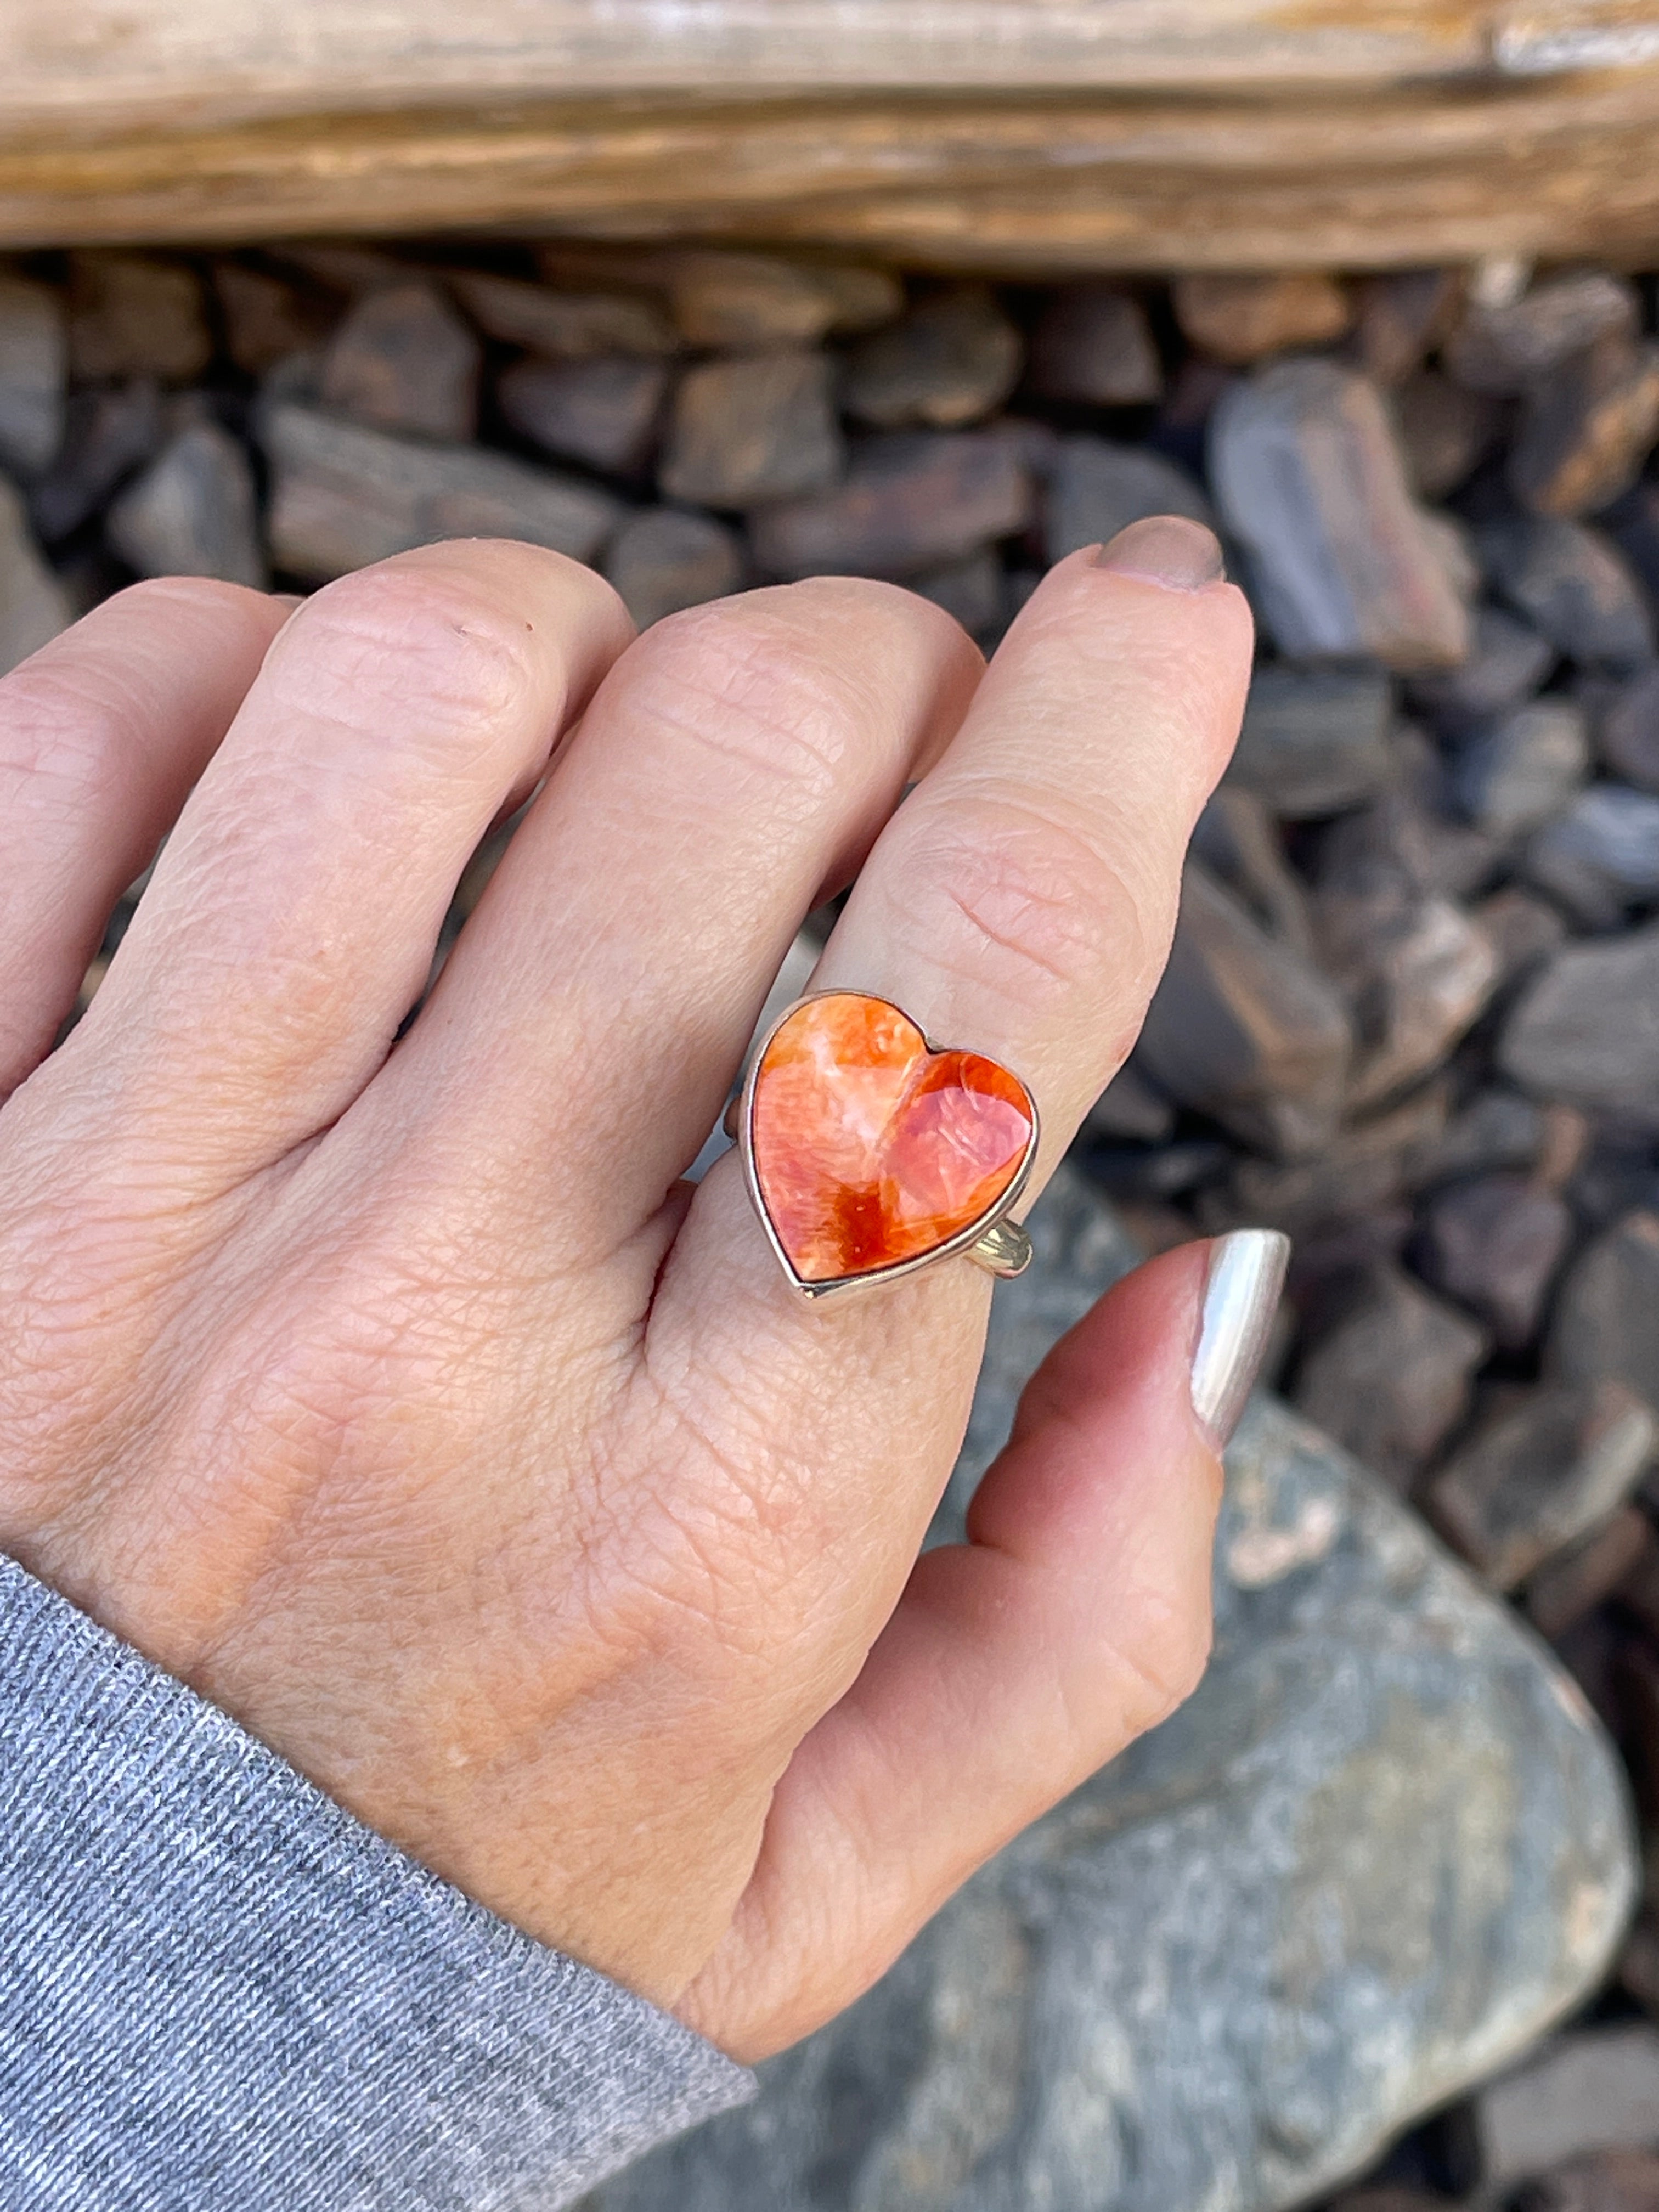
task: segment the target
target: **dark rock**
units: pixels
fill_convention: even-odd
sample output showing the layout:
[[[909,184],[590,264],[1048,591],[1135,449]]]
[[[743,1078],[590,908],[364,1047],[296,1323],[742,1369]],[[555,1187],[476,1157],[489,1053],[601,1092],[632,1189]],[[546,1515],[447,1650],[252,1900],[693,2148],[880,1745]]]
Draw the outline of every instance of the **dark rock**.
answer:
[[[750,520],[751,544],[759,568],[776,576],[858,573],[900,577],[958,559],[1024,528],[1032,518],[1035,486],[1012,443],[991,431],[951,434],[900,433],[870,440],[856,450],[847,478],[834,490],[766,509]]]
[[[185,383],[203,374],[212,361],[213,347],[200,286],[192,270],[181,264],[124,252],[77,252],[72,257],[69,343],[72,374],[84,381],[149,376],[165,382]]]
[[[1382,1209],[1418,1181],[1443,1139],[1448,1097],[1443,1085],[1434,1084],[1393,1110],[1342,1131],[1312,1160],[1281,1165],[1252,1159],[1239,1160],[1226,1187],[1207,1198],[1202,1210],[1203,1226],[1211,1233],[1248,1225],[1277,1227],[1297,1239]]]
[[[664,266],[672,311],[681,337],[692,346],[730,349],[811,343],[829,333],[845,309],[836,287],[809,267],[757,254],[695,250],[673,253]]]
[[[1626,906],[1659,896],[1659,797],[1604,781],[1583,791],[1530,841],[1524,858],[1528,877],[1593,928],[1615,924]]]
[[[1521,1349],[1529,1341],[1537,1328],[1553,1279],[1572,1239],[1572,1216],[1562,1199],[1518,1175],[1500,1173],[1452,1184],[1431,1200],[1424,1214],[1419,1263],[1432,1285],[1474,1312],[1490,1328],[1499,1348]]]
[[[1452,766],[1452,787],[1472,823],[1494,837],[1505,840],[1539,827],[1563,811],[1585,780],[1589,768],[1589,744],[1583,712],[1570,700],[1553,698],[1531,701],[1473,735],[1460,747]]]
[[[986,549],[962,559],[908,578],[908,588],[940,606],[972,635],[981,638],[1003,627],[1008,615],[1006,573],[994,552]]]
[[[1553,1639],[1561,1635],[1612,1594],[1633,1565],[1644,1556],[1652,1540],[1650,1524],[1638,1506],[1626,1504],[1579,1542],[1563,1550],[1528,1580],[1525,1595],[1527,1614],[1541,1635]]]
[[[1431,1070],[1477,1018],[1496,988],[1499,969],[1492,943],[1461,908],[1444,896],[1410,893],[1396,886],[1358,884],[1352,890],[1322,889],[1315,901],[1315,925],[1323,967],[1346,994],[1353,1012],[1356,1046],[1346,1100],[1350,1113],[1382,1104]]]
[[[1211,1182],[1226,1168],[1232,1156],[1228,1146],[1211,1139],[1192,1139],[1149,1147],[1142,1145],[1097,1146],[1091,1154],[1087,1166],[1091,1179],[1112,1195],[1127,1200],[1161,1200],[1189,1193],[1200,1184]]]
[[[1234,1444],[1217,1556],[1216,1649],[1205,1684],[1178,1715],[1074,1793],[954,1898],[873,1991],[818,2035],[763,2067],[761,2101],[678,2141],[602,2185],[589,2212],[1281,2212],[1358,2170],[1404,2125],[1516,2052],[1594,1984],[1613,1945],[1635,1882],[1621,1785],[1610,1750],[1565,1677],[1366,1475],[1271,1402],[1258,1402]],[[999,1293],[968,1443],[937,1533],[956,1538],[968,1494],[1007,1430],[1018,1384],[1132,1255],[1066,1176],[1034,1209],[1036,1265]]]
[[[1153,403],[1162,397],[1164,379],[1158,356],[1144,310],[1133,296],[1109,283],[1082,282],[1057,288],[1031,335],[1029,384],[1036,397],[1052,402],[1114,406]]]
[[[592,559],[623,516],[621,504],[604,492],[499,454],[405,440],[291,404],[271,408],[263,425],[273,479],[269,532],[272,563],[298,576],[322,580],[415,546],[454,537],[504,537],[544,545],[584,562]]]
[[[1481,1425],[1436,1477],[1425,1496],[1426,1510],[1444,1535],[1494,1588],[1511,1589],[1549,1559],[1605,1522],[1626,1501],[1640,1480],[1659,1439],[1659,1421],[1644,1402],[1616,1382],[1605,1381],[1588,1385],[1542,1384]]]
[[[1409,704],[1448,734],[1458,734],[1523,703],[1546,680],[1556,658],[1555,648],[1532,628],[1501,609],[1481,605],[1474,610],[1470,654],[1458,667],[1407,679],[1406,694]]]
[[[1313,669],[1268,663],[1255,671],[1238,743],[1225,778],[1257,794],[1276,814],[1292,818],[1320,817],[1363,804],[1385,789],[1392,779],[1393,760],[1387,743],[1393,708],[1391,686],[1386,674],[1376,668]]]
[[[367,295],[352,308],[335,333],[324,358],[319,396],[329,410],[370,427],[459,444],[476,434],[482,356],[478,341],[434,287],[414,281]]]
[[[1659,599],[1659,483],[1644,480],[1597,519],[1597,526],[1611,538],[1651,598]]]
[[[1317,1339],[1300,1363],[1293,1395],[1299,1409],[1373,1470],[1401,1491],[1409,1489],[1417,1474],[1462,1417],[1468,1401],[1470,1378],[1490,1349],[1486,1333],[1457,1310],[1441,1302],[1395,1267],[1380,1265],[1370,1268],[1349,1291],[1339,1317]]]
[[[65,434],[56,461],[31,488],[30,506],[35,526],[47,543],[57,543],[82,526],[105,502],[125,478],[158,452],[164,434],[165,415],[161,393],[154,380],[140,380],[76,393],[70,399]]]
[[[1391,271],[1363,279],[1356,288],[1357,314],[1351,349],[1358,366],[1381,386],[1395,386],[1419,368],[1426,355],[1441,341],[1460,307],[1462,283],[1461,272],[1442,267]]]
[[[649,359],[668,356],[679,349],[676,331],[661,307],[647,298],[623,294],[579,293],[489,273],[456,271],[448,279],[450,288],[475,324],[490,337],[550,359],[585,360],[621,355]]]
[[[1089,1137],[1100,1140],[1130,1140],[1162,1145],[1173,1132],[1176,1114],[1169,1099],[1161,1093],[1132,1059],[1121,1068],[1091,1109],[1084,1127]]]
[[[1649,2149],[1619,2149],[1573,2161],[1528,2187],[1518,2202],[1516,2212],[1659,2212],[1659,2154]]]
[[[847,454],[831,404],[830,364],[821,353],[781,350],[709,362],[688,369],[678,386],[659,477],[662,490],[673,498],[727,508],[741,508],[816,493],[836,483],[844,469]]]
[[[672,373],[663,361],[623,355],[597,355],[567,360],[525,359],[507,369],[498,381],[497,396],[503,417],[516,429],[550,453],[608,471],[630,472],[646,459],[655,441]]]
[[[330,303],[270,272],[232,261],[222,261],[214,265],[213,282],[223,325],[228,351],[236,366],[254,377],[262,376],[286,356],[321,347],[337,319]]]
[[[1518,2182],[1589,2153],[1638,2145],[1659,2137],[1659,2030],[1644,2023],[1575,2029],[1556,2038],[1512,2072],[1481,2087],[1472,2100],[1472,2112],[1484,2185],[1493,2199]]]
[[[1508,465],[1508,484],[1522,505],[1542,515],[1583,516],[1608,505],[1632,485],[1659,429],[1659,349],[1614,334],[1576,355],[1532,388]]]
[[[1118,445],[1091,436],[1075,436],[1061,442],[1044,499],[1044,546],[1050,563],[1085,545],[1105,543],[1129,524],[1153,514],[1175,514],[1209,525],[1214,520],[1207,499],[1194,480],[1173,462],[1149,449]]]
[[[1498,404],[1487,397],[1471,392],[1435,371],[1424,370],[1411,377],[1390,395],[1401,453],[1409,487],[1419,498],[1440,499],[1463,483],[1495,441],[1502,423]]]
[[[1516,514],[1486,524],[1476,532],[1480,554],[1496,591],[1515,606],[1559,651],[1581,665],[1623,672],[1644,665],[1654,658],[1653,623],[1637,580],[1610,542],[1598,532],[1564,519]]]
[[[305,278],[332,293],[351,298],[399,283],[410,275],[409,264],[392,252],[362,244],[337,240],[330,242],[283,242],[266,248],[266,257],[300,272]]]
[[[1659,1214],[1638,1208],[1604,1231],[1577,1260],[1562,1283],[1547,1347],[1548,1368],[1568,1382],[1584,1384],[1612,1378],[1659,1408]]]
[[[206,422],[185,428],[118,497],[106,520],[110,546],[143,577],[173,574],[211,577],[264,589],[267,579],[259,538],[255,484],[247,456],[239,441],[216,423]]]
[[[1343,287],[1331,277],[1314,271],[1268,275],[1189,274],[1176,277],[1171,288],[1172,304],[1182,331],[1196,348],[1228,364],[1243,367],[1291,348],[1325,344],[1343,336],[1353,319],[1353,302]]]
[[[1517,1084],[1540,1097],[1559,1099],[1593,1112],[1599,1109],[1659,1117],[1659,926],[1649,925],[1612,941],[1567,945],[1550,960],[1520,996],[1504,1026],[1498,1046],[1498,1066]]]
[[[1507,394],[1521,393],[1588,347],[1609,336],[1630,337],[1640,325],[1640,301],[1634,287],[1603,270],[1589,270],[1546,279],[1515,300],[1491,305],[1473,297],[1443,349],[1443,357],[1453,377],[1473,390]]]
[[[1352,1048],[1347,1018],[1335,990],[1308,960],[1268,936],[1241,902],[1198,863],[1189,861],[1170,958],[1143,1028],[1137,1056],[1155,1081],[1178,1102],[1209,1113],[1251,1146],[1279,1157],[1295,1159],[1319,1149],[1334,1133]]]
[[[1606,702],[1597,721],[1595,738],[1600,757],[1620,780],[1638,789],[1659,796],[1659,665],[1632,677]]]
[[[1401,723],[1389,734],[1389,748],[1395,763],[1395,787],[1369,805],[1339,817],[1322,831],[1311,857],[1316,884],[1334,896],[1448,896],[1462,899],[1481,885],[1503,850],[1494,840],[1466,823],[1448,818],[1452,803],[1446,763],[1419,732]]]
[[[831,301],[831,319],[827,326],[829,335],[855,336],[894,320],[905,311],[906,297],[902,283],[891,270],[861,264],[814,264],[810,273]]]
[[[1469,652],[1469,614],[1445,571],[1444,556],[1409,492],[1390,422],[1375,387],[1356,373],[1321,359],[1293,359],[1272,364],[1223,395],[1209,430],[1212,483],[1224,520],[1247,552],[1261,612],[1281,651],[1292,659],[1369,659],[1403,670],[1458,665]]]
[[[1224,785],[1211,796],[1190,841],[1192,852],[1237,896],[1269,934],[1310,960],[1314,957],[1313,931],[1304,889],[1286,862],[1278,827],[1262,800],[1250,790]]]
[[[67,593],[46,565],[31,536],[22,499],[9,481],[0,476],[0,675],[3,675],[67,627],[73,617]]]
[[[1472,917],[1493,945],[1499,964],[1500,985],[1506,985],[1529,970],[1560,947],[1566,936],[1566,926],[1558,908],[1519,886],[1508,886],[1483,900],[1473,909]]]
[[[1545,1109],[1516,1093],[1491,1085],[1477,1092],[1449,1124],[1425,1166],[1425,1181],[1441,1182],[1503,1170],[1532,1169],[1543,1153],[1549,1131]]]
[[[39,475],[57,455],[64,436],[67,346],[63,309],[58,295],[52,289],[0,271],[0,464],[29,476]]]
[[[1417,2190],[1386,2185],[1344,2193],[1331,2201],[1325,2212],[1455,2212],[1455,2209],[1443,2196],[1426,2194]]]
[[[713,518],[666,507],[645,509],[629,517],[617,532],[602,562],[603,571],[619,592],[638,627],[643,629],[667,615],[726,595],[743,583],[742,550],[732,532]]]
[[[977,422],[1002,404],[1019,379],[1023,349],[1019,334],[986,288],[965,285],[921,301],[902,320],[862,340],[848,358],[842,381],[842,404],[855,420],[887,430],[915,425],[947,430]]]

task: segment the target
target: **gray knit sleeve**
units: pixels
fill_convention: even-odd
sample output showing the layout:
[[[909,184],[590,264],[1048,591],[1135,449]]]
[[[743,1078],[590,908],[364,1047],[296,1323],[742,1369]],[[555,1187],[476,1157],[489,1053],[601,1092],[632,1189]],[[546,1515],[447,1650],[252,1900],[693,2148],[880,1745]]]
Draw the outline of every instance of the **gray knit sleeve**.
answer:
[[[9,2212],[551,2212],[653,2144],[752,2094],[749,2075],[673,2021],[606,1979],[533,1942],[398,1853],[228,1719],[8,1561],[0,1559],[0,2202]]]

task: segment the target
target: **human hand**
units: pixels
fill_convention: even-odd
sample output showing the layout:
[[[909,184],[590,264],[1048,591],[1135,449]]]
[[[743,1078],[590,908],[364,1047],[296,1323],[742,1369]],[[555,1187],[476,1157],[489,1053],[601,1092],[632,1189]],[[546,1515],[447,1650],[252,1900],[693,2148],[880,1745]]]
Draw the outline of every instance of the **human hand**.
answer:
[[[746,2059],[786,2045],[851,2001],[974,1865],[1177,1702],[1202,1668],[1218,1460],[1189,1385],[1207,1248],[1170,1253],[1121,1284],[1048,1359],[973,1507],[970,1544],[915,1554],[962,1436],[991,1287],[965,1259],[816,1305],[785,1282],[728,1156],[695,1191],[678,1180],[721,1108],[765,993],[805,911],[858,877],[815,979],[895,999],[938,1040],[993,1054],[1025,1079],[1044,1116],[1034,1192],[1131,1043],[1169,942],[1186,836],[1237,732],[1249,661],[1249,616],[1195,525],[1166,522],[1060,563],[1024,611],[989,670],[946,616],[890,586],[836,579],[754,593],[669,619],[636,641],[607,586],[557,556],[491,542],[430,547],[331,585],[301,607],[203,581],[138,585],[0,684],[0,1547],[235,1717],[375,1828],[521,1928],[617,1977]],[[549,769],[548,778],[408,1033],[457,876],[483,834]],[[94,1006],[44,1060],[115,899],[173,830]]]

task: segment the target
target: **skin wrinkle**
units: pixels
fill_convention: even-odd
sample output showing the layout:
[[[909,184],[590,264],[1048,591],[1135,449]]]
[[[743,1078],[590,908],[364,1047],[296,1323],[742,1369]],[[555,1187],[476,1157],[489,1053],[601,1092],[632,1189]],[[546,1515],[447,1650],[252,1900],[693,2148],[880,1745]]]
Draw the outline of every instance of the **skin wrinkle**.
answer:
[[[1019,1481],[1035,1537],[1059,1513],[1067,1536],[1020,1601],[969,1577],[946,1603],[902,1595],[966,1421],[989,1285],[959,1267],[819,1313],[787,1292],[730,1164],[665,1200],[737,1060],[767,976],[815,884],[874,845],[849,912],[905,912],[894,873],[922,859],[945,878],[891,957],[902,1004],[942,988],[934,917],[954,901],[952,988],[1008,1024],[1007,1061],[1073,1051],[1082,1001],[1089,1061],[1036,1083],[1055,1128],[1079,1112],[1101,1042],[1093,1001],[1138,1006],[1187,816],[1224,750],[1234,670],[1206,593],[1142,617],[1143,587],[1062,562],[973,699],[974,651],[943,614],[892,587],[830,582],[759,594],[661,625],[607,677],[617,603],[557,556],[459,544],[405,557],[296,614],[176,836],[89,1018],[0,1118],[0,1170],[44,1179],[82,1224],[129,1176],[144,1194],[125,1260],[77,1257],[96,1328],[34,1344],[31,1449],[58,1469],[46,1498],[6,1477],[17,1426],[0,1418],[0,1516],[33,1514],[33,1555],[145,1650],[181,1652],[200,1684],[406,1848],[538,1936],[570,1948],[651,1996],[720,1990],[699,2021],[732,2050],[802,2031],[853,1996],[974,1860],[1124,1735],[1124,1714],[1078,1705],[1086,1741],[1057,1758],[1047,1709],[1057,1667],[1099,1688],[1099,1619],[1175,1684],[1200,1590],[1189,1566],[1211,1479],[1170,1447],[1191,1434],[1183,1369],[1147,1366],[1180,1299],[1133,1285],[1115,1308],[1121,1356],[1080,1360]],[[470,846],[574,714],[584,714],[415,1024],[388,1050]],[[1073,1453],[1093,1419],[1121,1505],[1091,1472],[1046,1496],[1041,1453]],[[0,1265],[72,1297],[43,1240],[16,1243],[0,1199]],[[938,763],[880,836],[908,769]],[[1053,1576],[1089,1570],[1088,1620]],[[21,1341],[0,1299],[0,1383]],[[161,652],[132,680],[173,682]]]

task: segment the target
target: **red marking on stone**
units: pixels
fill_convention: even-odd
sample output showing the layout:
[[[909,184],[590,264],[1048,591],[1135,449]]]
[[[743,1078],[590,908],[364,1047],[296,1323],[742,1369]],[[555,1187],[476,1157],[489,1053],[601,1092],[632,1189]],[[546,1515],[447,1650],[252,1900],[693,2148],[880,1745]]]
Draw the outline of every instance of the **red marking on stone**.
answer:
[[[936,1250],[990,1212],[1013,1183],[1030,1144],[1036,1118],[1030,1095],[1017,1078],[990,1058],[963,1051],[931,1052],[918,1025],[884,1000],[839,992],[808,1001],[788,1016],[769,1041],[756,1072],[750,1125],[755,1177],[772,1229],[799,1280],[813,1285],[874,1273]]]

